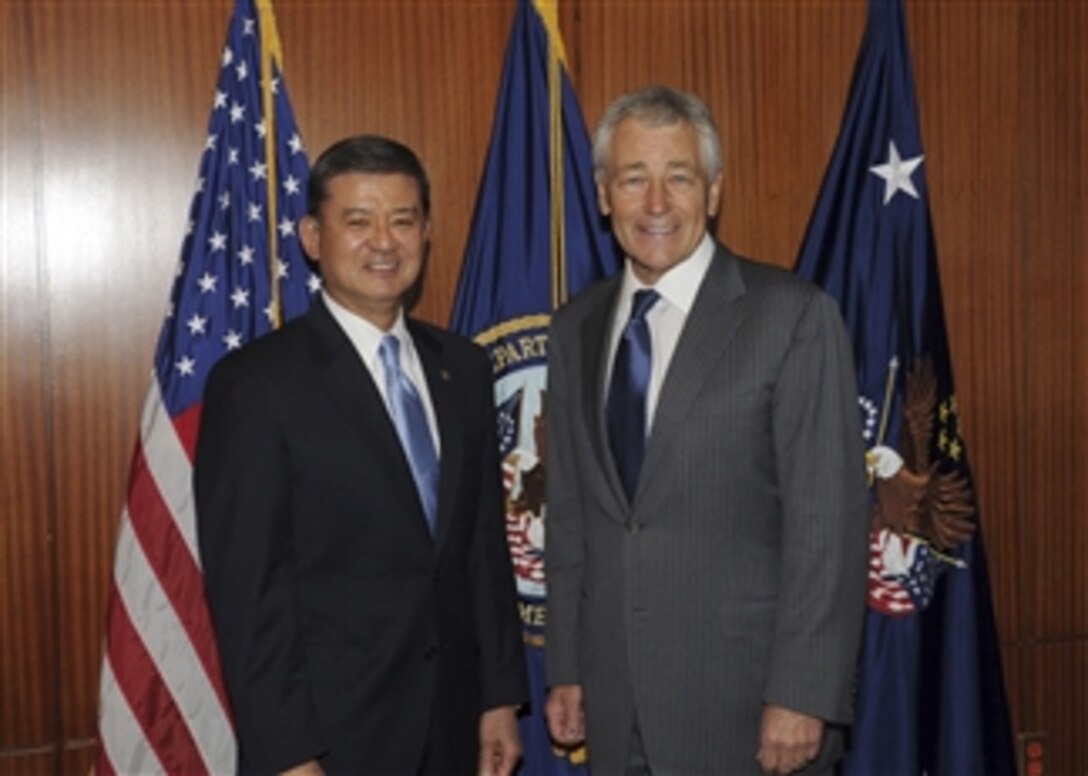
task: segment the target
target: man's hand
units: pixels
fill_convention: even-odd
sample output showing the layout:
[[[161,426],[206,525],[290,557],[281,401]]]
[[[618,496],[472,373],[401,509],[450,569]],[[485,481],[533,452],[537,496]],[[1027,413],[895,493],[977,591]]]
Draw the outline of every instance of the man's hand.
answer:
[[[580,685],[558,685],[550,690],[545,709],[549,731],[553,739],[558,743],[567,747],[574,747],[582,743],[585,737],[584,714],[582,702],[582,689]]]
[[[280,776],[324,776],[324,772],[322,768],[316,760],[311,760],[294,767],[286,771],[280,772]]]
[[[481,776],[510,776],[522,753],[516,717],[516,706],[506,706],[488,710],[482,714],[479,728],[480,750],[478,771]]]
[[[813,760],[819,752],[823,733],[823,720],[773,705],[767,705],[764,710],[761,725],[760,748],[756,756],[766,774],[787,774],[800,769]]]

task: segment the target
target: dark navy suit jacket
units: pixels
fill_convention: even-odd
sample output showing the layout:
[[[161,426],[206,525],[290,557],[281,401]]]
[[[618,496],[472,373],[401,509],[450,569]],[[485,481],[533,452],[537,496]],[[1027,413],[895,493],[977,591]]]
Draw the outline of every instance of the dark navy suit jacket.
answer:
[[[479,717],[486,708],[523,702],[527,695],[520,626],[503,522],[490,363],[481,349],[458,337],[414,320],[408,324],[425,372],[441,438],[441,477],[436,535],[429,533],[406,458],[377,387],[345,333],[320,301],[305,315],[220,361],[207,383],[194,475],[201,560],[239,743],[239,764],[242,771],[277,771],[316,757],[331,772],[412,773],[418,768],[431,724],[446,743],[450,772],[475,772]]]

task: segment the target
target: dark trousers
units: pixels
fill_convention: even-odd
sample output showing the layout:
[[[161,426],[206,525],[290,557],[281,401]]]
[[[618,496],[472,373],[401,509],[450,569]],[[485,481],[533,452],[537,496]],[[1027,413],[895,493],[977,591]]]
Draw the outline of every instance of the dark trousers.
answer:
[[[629,748],[625,776],[652,776],[652,771],[643,746],[640,727],[636,716],[632,722]]]
[[[439,719],[438,703],[434,706],[431,715],[423,756],[416,776],[444,776],[460,772],[451,766],[450,760],[444,740],[443,727]]]

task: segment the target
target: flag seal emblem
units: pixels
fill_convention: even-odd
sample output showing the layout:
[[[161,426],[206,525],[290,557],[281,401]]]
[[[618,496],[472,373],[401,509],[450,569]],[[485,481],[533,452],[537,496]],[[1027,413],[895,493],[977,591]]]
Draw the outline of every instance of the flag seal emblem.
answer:
[[[954,398],[938,404],[938,387],[931,361],[924,359],[916,363],[906,375],[905,406],[899,436],[903,454],[882,441],[884,422],[873,446],[866,452],[867,466],[875,496],[871,522],[868,606],[888,616],[905,616],[926,609],[932,601],[938,581],[946,570],[968,568],[955,550],[975,532],[973,486],[954,466],[959,449]],[[889,364],[889,381],[893,381],[899,362]],[[862,409],[876,407],[875,402],[862,398]],[[942,426],[934,440],[934,424]],[[953,465],[942,467],[945,460]]]
[[[502,470],[506,532],[519,596],[544,599],[546,591],[544,563],[545,478],[546,466],[544,448],[547,336],[548,315],[534,315],[503,322],[481,333],[474,339],[487,349],[494,369],[499,447]]]

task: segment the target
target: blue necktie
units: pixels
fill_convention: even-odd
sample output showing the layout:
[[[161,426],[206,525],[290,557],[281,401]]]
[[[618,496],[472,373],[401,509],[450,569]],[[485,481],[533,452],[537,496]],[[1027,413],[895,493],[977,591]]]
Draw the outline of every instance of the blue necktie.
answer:
[[[399,354],[400,341],[391,333],[382,338],[379,351],[385,374],[387,395],[394,424],[411,468],[430,531],[434,535],[437,513],[437,502],[439,475],[439,462],[423,404],[415,386],[401,368]]]
[[[611,451],[629,500],[633,499],[642,463],[647,433],[646,404],[652,361],[652,351],[650,331],[645,316],[660,297],[656,291],[649,289],[635,292],[632,303],[630,317],[624,329],[616,351],[607,403],[607,422]]]

